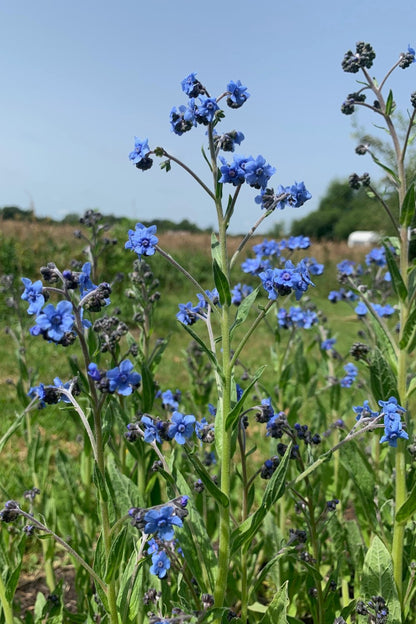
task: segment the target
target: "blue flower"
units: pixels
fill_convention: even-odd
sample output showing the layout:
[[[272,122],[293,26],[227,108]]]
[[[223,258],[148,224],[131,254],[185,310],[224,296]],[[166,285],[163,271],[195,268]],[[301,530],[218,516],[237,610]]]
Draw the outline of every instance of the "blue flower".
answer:
[[[267,163],[263,156],[259,155],[256,159],[250,157],[245,166],[245,181],[251,186],[258,189],[266,187],[269,179],[275,173],[276,169]]]
[[[140,421],[144,428],[144,441],[148,443],[153,443],[155,440],[161,444],[161,440],[158,429],[155,424],[153,420],[148,416],[144,415]]]
[[[192,129],[193,126],[196,126],[196,110],[195,101],[192,97],[188,102],[188,106],[181,105],[178,109],[175,107],[171,109],[170,116],[170,122],[172,131],[179,136],[188,131]]]
[[[354,310],[357,315],[361,317],[366,315],[368,311],[368,309],[366,305],[361,301],[360,301]]]
[[[135,136],[135,146],[133,151],[129,155],[129,159],[135,164],[137,168],[145,170],[150,168],[153,162],[151,158],[149,158],[150,149],[148,145],[148,138],[142,140]]]
[[[23,277],[22,281],[25,287],[25,289],[20,298],[29,302],[28,314],[38,314],[45,303],[45,299],[42,293],[43,287],[41,280],[38,280],[32,284],[31,280]]]
[[[150,568],[150,573],[159,577],[160,579],[166,577],[167,571],[170,567],[171,563],[165,551],[163,550],[159,552],[152,555],[152,565]]]
[[[183,445],[192,435],[194,431],[194,424],[196,420],[194,415],[183,415],[182,413],[175,411],[171,417],[172,424],[168,427],[168,434],[170,438],[174,438],[177,443]]]
[[[81,271],[79,275],[79,284],[81,297],[95,289],[96,287],[91,280],[90,275],[91,277],[91,262],[86,262],[82,267]]]
[[[181,85],[182,89],[190,98],[194,98],[206,91],[200,82],[196,77],[196,73],[190,73],[186,78],[181,81]]]
[[[52,304],[48,304],[39,314],[36,320],[36,324],[33,329],[36,334],[37,329],[39,329],[38,333],[44,333],[46,337],[55,342],[59,342],[63,338],[65,333],[71,331],[74,323],[74,317],[72,313],[72,304],[68,301],[60,301],[55,308]]]
[[[147,512],[144,517],[145,524],[144,529],[144,533],[149,534],[154,534],[162,540],[169,541],[173,539],[174,535],[174,526],[182,527],[183,525],[182,521],[178,516],[174,515],[173,516],[174,508],[168,505],[158,509],[152,509]]]
[[[356,264],[353,260],[345,259],[336,265],[338,270],[341,274],[349,276],[354,274],[354,269]]]
[[[232,297],[231,301],[233,305],[239,306],[244,298],[245,298],[254,290],[251,286],[244,284],[239,283],[232,289],[231,293]]]
[[[162,399],[162,405],[164,409],[170,409],[168,410],[173,411],[178,408],[181,395],[181,391],[177,389],[175,393],[174,393],[169,389],[163,392],[159,391],[156,396]]]
[[[71,382],[67,382],[64,384],[59,377],[55,377],[53,381],[56,388],[62,388],[66,390],[70,390]],[[71,400],[65,395],[60,393],[59,398],[60,401],[67,403],[71,403]]]
[[[336,339],[334,338],[329,338],[321,342],[321,349],[326,351],[330,351],[333,349],[335,342],[336,344]]]
[[[409,438],[408,434],[402,429],[401,414],[407,411],[399,405],[397,400],[395,397],[391,397],[386,401],[378,401],[379,405],[383,408],[385,432],[379,442],[382,443],[387,441],[390,446],[397,447],[397,440],[400,438],[405,439]]]
[[[199,98],[200,102],[197,106],[195,116],[197,123],[201,123],[206,125],[214,120],[215,112],[220,109],[215,98],[201,96]]]
[[[221,177],[219,180],[220,183],[230,183],[236,186],[244,183],[245,179],[245,164],[247,163],[248,159],[242,157],[234,154],[233,163],[228,164],[225,158],[221,156],[220,157],[222,164],[221,168],[220,166]]]
[[[195,323],[198,319],[200,314],[200,306],[193,306],[192,302],[188,302],[185,304],[178,304],[179,310],[180,311],[176,314],[176,318],[181,322],[186,325],[191,325]]]
[[[135,227],[135,231],[131,230],[128,231],[129,240],[125,244],[125,248],[132,250],[138,254],[139,258],[143,255],[148,256],[154,255],[155,251],[155,247],[158,243],[158,239],[155,235],[157,228],[156,224],[147,227],[140,223],[137,223]]]
[[[245,137],[243,133],[235,130],[226,133],[219,136],[214,129],[214,143],[216,147],[224,151],[230,152],[234,152],[235,146],[241,144]]]
[[[341,388],[342,387],[351,387],[353,384],[358,374],[358,370],[356,366],[355,365],[351,363],[347,363],[344,367],[346,374],[340,381]]]
[[[361,419],[362,418],[374,418],[378,416],[379,412],[371,410],[368,400],[365,400],[362,406],[355,406],[351,409],[357,414],[356,419],[357,421]]]
[[[102,374],[98,368],[97,364],[91,362],[88,366],[88,375],[95,381],[100,381],[102,377]]]
[[[374,248],[366,255],[365,260],[367,266],[374,264],[381,267],[386,266],[387,263],[385,253],[385,247],[378,248]]]
[[[230,81],[227,86],[227,91],[229,92],[229,96],[227,99],[227,104],[232,108],[238,108],[243,105],[250,95],[247,91],[247,87],[243,86],[240,80],[236,81],[238,82]]]
[[[132,371],[134,365],[127,359],[121,362],[119,366],[112,369],[106,372],[106,376],[109,381],[109,392],[116,392],[123,396],[128,396],[133,392],[133,388],[139,385],[141,377],[137,372]]]
[[[44,384],[40,383],[38,386],[34,386],[30,388],[27,394],[31,399],[38,398],[39,400],[39,407],[43,408],[47,405],[46,404],[44,400],[43,400],[45,396],[45,391]]]
[[[312,198],[311,193],[307,190],[303,181],[301,182],[295,182],[292,186],[286,187],[285,191],[290,194],[286,200],[289,205],[295,208],[300,207],[307,201]]]

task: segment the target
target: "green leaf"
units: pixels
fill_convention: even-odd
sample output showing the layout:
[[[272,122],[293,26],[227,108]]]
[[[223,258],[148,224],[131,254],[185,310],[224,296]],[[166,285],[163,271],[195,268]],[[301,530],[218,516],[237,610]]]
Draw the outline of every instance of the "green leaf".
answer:
[[[398,510],[396,516],[396,522],[403,523],[410,519],[412,515],[416,512],[416,483],[406,500]]]
[[[141,369],[141,374],[142,378],[141,383],[141,393],[142,401],[141,410],[145,413],[150,413],[152,409],[155,393],[155,385],[153,376],[145,362],[143,363]]]
[[[125,525],[112,543],[108,556],[104,581],[108,584],[113,578],[115,573],[119,568],[123,557],[126,538],[128,529]]]
[[[241,547],[250,542],[256,534],[263,520],[268,512],[283,494],[285,489],[285,482],[290,456],[291,446],[290,444],[278,467],[267,484],[261,504],[258,509],[241,524],[237,529],[233,531],[231,538],[232,542],[231,549],[231,554],[235,552]]]
[[[399,343],[400,349],[405,350],[415,332],[416,326],[416,307],[411,313],[408,318],[404,327],[403,330],[402,336]]]
[[[414,185],[411,185],[409,188],[403,201],[402,207],[400,215],[400,221],[401,225],[405,227],[409,227],[414,219],[415,213],[415,192]]]
[[[390,337],[381,321],[379,316],[375,317],[371,314],[369,314],[367,319],[373,330],[376,338],[376,343],[388,362],[394,373],[397,375],[397,358],[395,346],[391,341]]]
[[[252,388],[261,376],[263,372],[267,365],[262,365],[256,372],[251,379],[250,383],[244,391],[242,395],[239,400],[228,415],[226,419],[226,430],[230,429],[238,419],[241,412],[243,408],[245,402]]]
[[[402,302],[406,301],[408,293],[399,270],[396,260],[392,253],[390,248],[389,241],[385,240],[383,243],[386,253],[386,259],[391,278],[391,282],[394,290],[396,294]]]
[[[96,463],[94,461],[93,472],[93,476],[92,474],[93,481],[97,489],[99,495],[104,502],[108,501],[108,493],[106,485],[103,476]]]
[[[131,507],[137,505],[139,506],[143,504],[138,487],[134,482],[121,472],[115,461],[114,456],[110,455],[108,458],[107,467],[107,480],[108,488],[112,494],[112,498],[115,506],[118,511],[120,516],[126,514]]]
[[[386,102],[386,106],[385,111],[386,115],[390,116],[394,108],[393,91],[390,89]]]
[[[394,183],[396,187],[400,187],[400,181],[396,173],[391,169],[378,160],[376,156],[370,151],[371,152],[369,152],[374,162],[380,167],[387,173]]]
[[[256,289],[251,292],[248,296],[243,299],[241,303],[238,307],[236,317],[230,331],[230,335],[232,335],[233,331],[239,326],[246,321],[248,315],[257,297],[260,288],[259,285]]]
[[[367,600],[374,596],[382,596],[388,605],[389,609],[389,624],[401,624],[401,611],[400,604],[397,593],[396,585],[393,574],[393,563],[389,552],[381,539],[375,536],[364,560],[363,574],[361,586]]]
[[[397,383],[397,378],[389,364],[384,357],[380,350],[376,347],[372,353],[371,361],[369,365],[370,373],[370,383],[372,392],[376,400],[386,400],[386,398],[393,396],[399,399]]]
[[[3,448],[10,438],[18,428],[19,428],[23,421],[25,417],[25,413],[23,413],[19,415],[16,415],[16,418],[14,422],[0,439],[0,453],[3,449]]]
[[[142,566],[146,560],[146,556],[137,561],[137,551],[133,550],[129,560],[124,569],[120,582],[120,588],[117,597],[117,606],[119,610],[121,622],[125,624],[130,624],[137,621],[137,616],[139,612],[142,601],[144,591],[143,584],[143,573]]]
[[[377,518],[374,500],[375,482],[374,474],[366,456],[355,442],[351,442],[342,446],[339,451],[341,463],[352,479],[357,490],[367,518],[373,527],[377,527]]]
[[[228,498],[221,490],[213,481],[210,475],[195,453],[191,452],[185,445],[185,450],[188,458],[193,465],[198,475],[204,484],[206,488],[209,492],[222,507],[226,507],[230,504]]]
[[[289,601],[288,594],[288,581],[286,581],[274,596],[272,602],[268,606],[266,611],[260,621],[260,624],[287,624],[287,609]]]
[[[227,276],[223,272],[218,261],[214,258],[213,265],[213,270],[214,282],[219,294],[220,304],[229,306],[231,303],[231,294],[229,282]]]

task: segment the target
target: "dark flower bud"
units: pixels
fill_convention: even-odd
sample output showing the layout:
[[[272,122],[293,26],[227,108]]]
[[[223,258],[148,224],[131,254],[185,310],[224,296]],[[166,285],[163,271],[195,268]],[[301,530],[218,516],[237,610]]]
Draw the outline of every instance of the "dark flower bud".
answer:
[[[360,600],[360,601],[357,602],[356,609],[357,614],[362,615],[368,615],[368,610],[364,602]]]
[[[416,108],[416,92],[413,92],[410,96],[410,101],[413,108]]]
[[[346,100],[342,103],[341,108],[341,110],[342,114],[349,115],[353,114],[355,110],[354,104],[354,100]]]
[[[415,56],[414,53],[408,52],[406,53],[402,53],[401,55],[401,59],[399,63],[399,67],[403,69],[405,69],[412,65],[412,64],[415,60]]]
[[[23,494],[23,496],[25,499],[33,501],[35,499],[36,495],[39,495],[40,494],[40,490],[37,488],[35,487],[30,490],[25,491]]]
[[[210,608],[214,605],[214,597],[210,594],[202,594],[201,597],[202,606],[204,610],[206,610]]]
[[[349,186],[354,189],[357,190],[360,188],[360,177],[355,173],[354,173],[350,175],[348,181]]]
[[[259,406],[260,410],[256,414],[256,421],[260,423],[265,423],[267,422],[273,417],[274,413],[272,406],[269,404],[261,404],[263,405]]]
[[[318,591],[316,587],[312,587],[308,589],[308,595],[313,598],[317,598],[318,594]]]
[[[161,460],[155,460],[152,465],[151,467],[151,471],[153,472],[157,472],[162,469],[163,469],[163,464]]]
[[[19,515],[20,509],[18,505],[15,501],[11,500],[5,503],[4,509],[0,511],[0,520],[7,523],[12,522],[17,519]]]
[[[59,342],[59,344],[63,346],[63,347],[67,347],[71,345],[75,342],[77,337],[75,332],[73,331],[68,331],[70,332],[65,332],[63,336]]]
[[[350,354],[356,361],[363,360],[365,361],[367,358],[367,356],[370,351],[370,347],[367,345],[363,343],[359,342],[353,344],[350,350]]]
[[[143,171],[147,170],[151,168],[153,164],[153,160],[148,156],[143,157],[140,161],[136,163],[136,168]]]
[[[55,404],[59,402],[60,397],[60,393],[58,389],[54,387],[46,387],[45,386],[44,391],[43,401],[48,404]]]
[[[145,592],[145,593],[143,597],[143,601],[145,605],[147,605],[151,603],[156,603],[157,601],[160,597],[160,592],[157,592],[156,589],[152,588]]]
[[[356,154],[360,155],[364,155],[366,154],[368,150],[368,146],[364,145],[365,144],[361,144],[357,146],[355,150]]]
[[[300,559],[305,562],[308,563],[313,564],[317,561],[306,551],[303,551],[300,555]]]
[[[292,529],[289,529],[289,544],[293,543],[293,542],[297,541],[300,543],[306,543],[307,539],[307,535],[306,531],[297,529],[296,530]]]
[[[366,100],[366,95],[363,93],[357,92],[355,92],[347,95],[347,100],[351,100],[356,103],[363,102]]]
[[[364,173],[361,177],[361,181],[364,187],[365,186],[369,186],[371,182],[370,176],[368,173]]]
[[[131,522],[132,526],[139,529],[143,529],[146,523],[144,519],[145,514],[147,513],[147,509],[137,508],[134,507],[129,510],[128,514],[132,518]]]
[[[200,493],[204,491],[205,487],[203,483],[199,478],[194,484],[194,490],[198,493]]]
[[[28,524],[23,527],[23,531],[27,536],[31,536],[34,534],[35,530],[35,526],[33,525]]]
[[[374,100],[373,105],[374,108],[378,110],[381,108],[380,103],[378,100]]]
[[[311,442],[316,445],[320,444],[321,442],[321,436],[318,434],[314,434],[311,439]]]
[[[335,511],[336,509],[337,504],[339,504],[339,500],[338,499],[334,499],[326,502],[326,507],[328,511]]]
[[[260,472],[260,475],[262,479],[270,479],[279,465],[280,461],[279,457],[275,456],[271,458],[266,460],[263,465]]]
[[[58,273],[56,271],[56,265],[53,263],[47,263],[49,264],[45,267],[40,267],[40,272],[44,280],[49,283],[54,283],[58,282],[60,278],[59,277]]]

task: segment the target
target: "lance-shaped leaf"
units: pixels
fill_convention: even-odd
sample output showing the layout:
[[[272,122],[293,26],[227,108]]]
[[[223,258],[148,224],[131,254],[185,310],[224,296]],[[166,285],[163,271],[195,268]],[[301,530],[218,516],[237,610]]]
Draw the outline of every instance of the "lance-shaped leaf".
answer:
[[[403,350],[406,348],[409,343],[414,343],[416,326],[416,307],[408,317],[403,329],[402,336],[399,343],[400,348]]]
[[[372,393],[377,401],[384,400],[391,396],[398,398],[397,379],[391,367],[380,350],[377,347],[373,352],[369,366],[370,370],[370,382]]]
[[[416,484],[411,491],[407,499],[399,509],[396,515],[396,522],[403,523],[410,519],[412,515],[416,512]]]
[[[385,111],[386,115],[390,116],[394,108],[393,91],[390,89],[386,102],[386,106]]]
[[[377,158],[370,150],[369,152],[374,162],[383,169],[387,173],[394,183],[396,187],[400,187],[400,181],[396,173],[391,169],[385,165],[380,161]]]
[[[391,251],[388,240],[383,242],[386,253],[386,257],[387,263],[391,278],[391,282],[394,290],[396,294],[400,299],[401,301],[405,301],[407,297],[407,289],[404,283],[395,259]]]
[[[230,504],[228,498],[221,490],[213,481],[210,475],[195,453],[191,452],[185,444],[185,450],[188,458],[193,465],[197,473],[201,480],[204,484],[206,488],[213,497],[221,506],[226,507]]]
[[[415,194],[414,185],[411,185],[408,190],[404,199],[401,209],[400,217],[400,221],[401,225],[408,228],[411,224],[415,215]]]
[[[248,296],[243,299],[241,303],[238,307],[236,317],[230,331],[230,336],[236,328],[246,321],[248,315],[257,297],[260,287],[255,288]]]
[[[213,268],[214,282],[219,294],[220,304],[229,306],[231,303],[231,294],[229,282],[227,276],[225,275],[216,259],[214,259],[213,264]]]

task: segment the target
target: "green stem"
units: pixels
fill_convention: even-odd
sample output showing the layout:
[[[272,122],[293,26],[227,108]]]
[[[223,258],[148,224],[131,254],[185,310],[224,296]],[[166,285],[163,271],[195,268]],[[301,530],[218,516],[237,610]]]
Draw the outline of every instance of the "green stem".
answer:
[[[0,602],[2,606],[5,620],[6,624],[14,624],[13,613],[12,603],[9,602],[6,597],[6,589],[1,573],[0,575]]]

